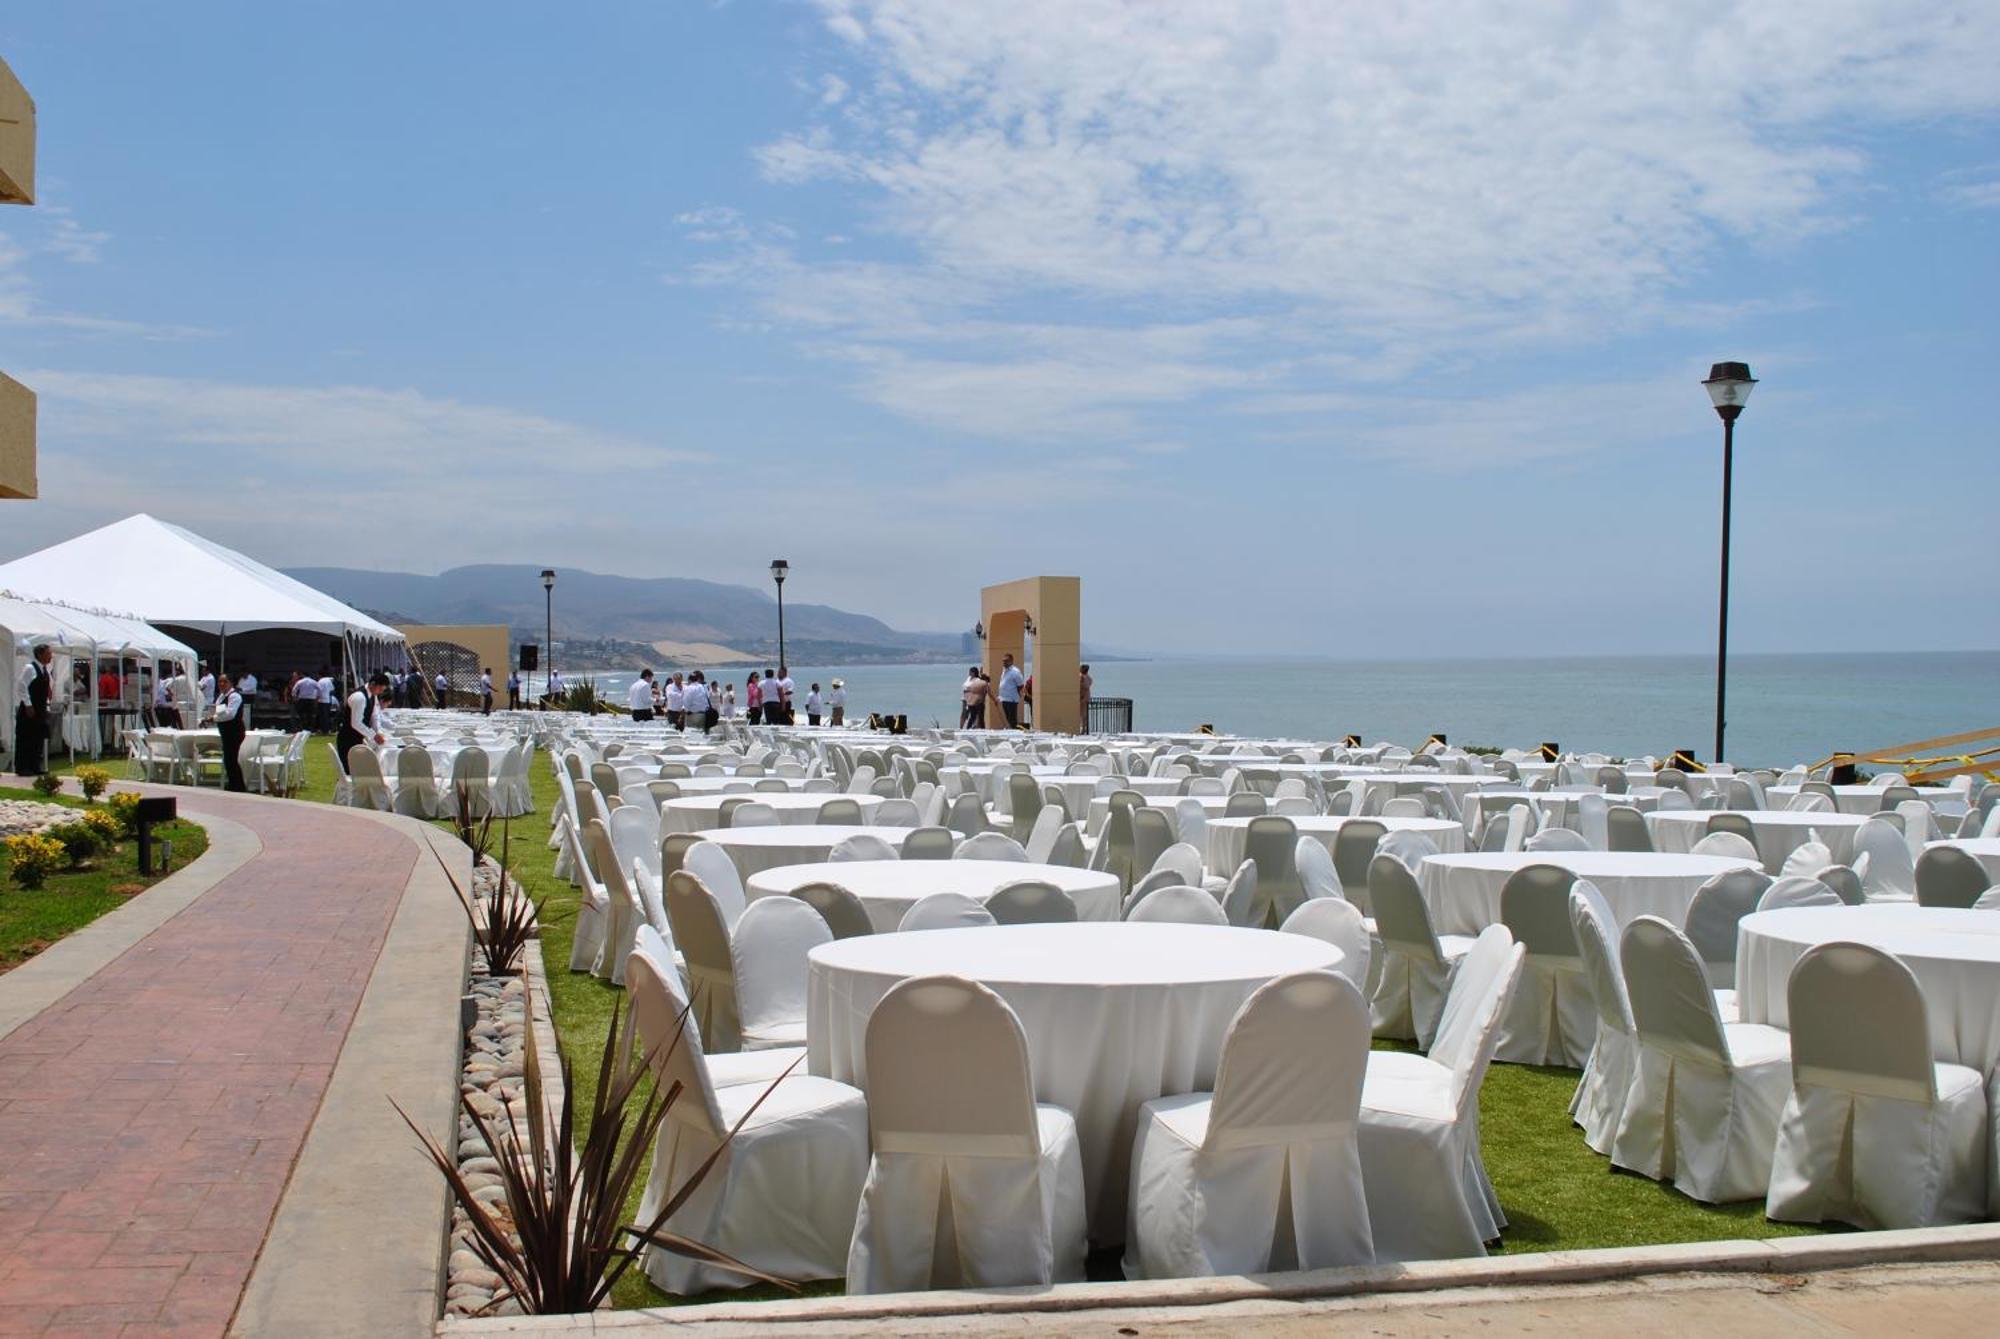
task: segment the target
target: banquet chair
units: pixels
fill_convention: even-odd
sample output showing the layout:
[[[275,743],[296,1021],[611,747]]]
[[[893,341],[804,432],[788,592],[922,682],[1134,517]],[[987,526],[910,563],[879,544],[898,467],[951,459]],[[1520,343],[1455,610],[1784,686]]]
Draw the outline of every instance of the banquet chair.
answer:
[[[599,761],[589,764],[587,779],[605,796],[614,796],[619,794],[623,783],[615,767],[611,763]]]
[[[862,811],[857,800],[850,796],[840,796],[822,802],[818,808],[816,822],[821,825],[861,825],[863,821]]]
[[[1760,869],[1734,869],[1712,876],[1697,889],[1691,899],[1685,921],[1685,933],[1696,950],[1712,990],[1731,993],[1718,1004],[1725,1019],[1735,1017],[1734,996],[1738,924],[1743,917],[1754,912],[1773,880]]]
[[[1010,812],[1010,833],[1016,840],[1025,843],[1044,802],[1041,785],[1032,775],[1024,772],[1018,772],[1007,777],[1007,795]]]
[[[1733,831],[1717,830],[1711,826],[1709,832],[1693,845],[1690,854],[1758,861],[1762,860],[1753,841]],[[1734,815],[1718,815],[1715,817],[1731,817]]]
[[[1226,927],[1230,923],[1222,907],[1211,894],[1200,888],[1179,885],[1159,888],[1145,894],[1133,907],[1126,919],[1132,923],[1169,923]]]
[[[1792,850],[1783,861],[1780,872],[1780,876],[1813,877],[1821,869],[1833,863],[1830,848],[1821,840],[1817,830],[1810,830],[1810,839]]]
[[[719,799],[717,807],[717,828],[728,829],[736,826],[735,816],[738,810],[754,802],[746,795],[733,795],[725,794]]]
[[[938,892],[924,896],[912,904],[899,923],[898,932],[906,932],[980,927],[996,925],[998,920],[980,901],[964,894],[955,892]]]
[[[1310,817],[1318,815],[1321,811],[1316,803],[1308,797],[1298,796],[1287,796],[1274,799],[1269,806],[1268,813],[1290,817]]]
[[[814,908],[793,897],[760,897],[746,908],[730,935],[742,1051],[805,1046],[808,955],[812,949],[835,939],[828,923]]]
[[[963,860],[1009,861],[1026,863],[1028,855],[1022,845],[1002,832],[995,830],[981,833],[967,838],[958,844],[953,858]]]
[[[1079,918],[1075,903],[1068,894],[1054,884],[1044,880],[1028,879],[1005,884],[987,897],[984,904],[997,923],[1003,925],[1046,923],[1075,923]]]
[[[868,793],[883,799],[900,799],[905,798],[901,793],[900,788],[896,780],[890,777],[883,777],[877,779]]]
[[[1581,1128],[1586,1146],[1600,1154],[1608,1154],[1622,1114],[1632,1078],[1637,1043],[1619,955],[1616,920],[1601,892],[1587,880],[1577,880],[1569,889],[1568,912],[1596,1018],[1596,1034],[1570,1107],[1571,1118]]]
[[[1355,901],[1366,915],[1372,906],[1368,899],[1368,869],[1386,829],[1381,822],[1368,818],[1351,818],[1339,826],[1333,849],[1334,862],[1341,885],[1349,899]]]
[[[784,794],[791,793],[792,788],[784,778],[768,776],[755,779],[752,784],[752,793]],[[739,778],[745,774],[740,767],[737,774]]]
[[[692,767],[685,762],[669,761],[664,761],[658,766],[657,775],[662,780],[681,780],[691,778],[693,774]]]
[[[1535,833],[1524,841],[1522,849],[1528,852],[1568,852],[1587,851],[1592,849],[1581,833],[1562,827],[1548,827]]]
[[[1102,829],[1090,851],[1089,868],[1103,871],[1118,879],[1121,893],[1127,893],[1141,873],[1133,867],[1132,858],[1133,838],[1132,805],[1119,803],[1114,794]]]
[[[1569,894],[1577,879],[1568,869],[1550,864],[1531,864],[1509,874],[1501,889],[1500,920],[1525,952],[1522,974],[1509,1007],[1502,1017],[1494,1058],[1505,1062],[1580,1068],[1586,1063],[1596,1034],[1596,1007],[1569,913]]]
[[[1074,822],[1067,822],[1059,829],[1045,863],[1074,868],[1085,868],[1090,864],[1091,853],[1086,846],[1078,824]]]
[[[867,1165],[867,1101],[856,1088],[789,1069],[776,1078],[749,1077],[727,1084],[717,1074],[738,1058],[710,1055],[686,1020],[690,1012],[670,959],[661,960],[657,939],[643,934],[630,969],[631,1024],[660,1090],[681,1089],[659,1130],[637,1221],[648,1226],[704,1166],[713,1163],[661,1229],[697,1241],[776,1278],[802,1281],[840,1276]],[[676,1295],[746,1286],[744,1274],[648,1244],[641,1259],[653,1284]],[[778,1050],[764,1054],[795,1068],[798,1056]],[[750,1062],[766,1071],[775,1061],[759,1055]]]
[[[662,836],[659,865],[662,882],[673,873],[683,867],[687,851],[705,838],[693,833],[667,833]]]
[[[714,898],[723,915],[725,924],[733,926],[745,908],[746,896],[738,869],[723,848],[711,841],[697,841],[685,849],[680,868],[697,876]]]
[[[1606,813],[1608,849],[1615,852],[1651,853],[1654,849],[1649,831],[1639,810],[1629,805],[1610,805]]]
[[[1342,950],[1342,960],[1336,970],[1359,990],[1366,989],[1371,953],[1371,934],[1357,907],[1340,897],[1315,897],[1308,900],[1290,915],[1279,928],[1282,932],[1310,936]]]
[[[1880,787],[1880,799],[1876,808],[1883,810],[1897,809],[1903,802],[1917,800],[1919,796],[1914,788],[1906,784],[1891,784]]]
[[[868,821],[877,826],[907,828],[914,829],[920,825],[921,815],[915,801],[905,798],[889,798],[881,801]]]
[[[1266,814],[1269,810],[1264,796],[1253,791],[1237,791],[1228,795],[1225,802],[1224,817],[1253,817]]]
[[[835,940],[869,935],[875,932],[872,920],[858,896],[842,885],[828,881],[813,881],[793,889],[790,895],[815,910],[826,923]]]
[[[1610,849],[1609,826],[1610,803],[1605,796],[1592,793],[1579,794],[1574,803],[1574,814],[1577,827],[1593,851],[1605,851]]]
[[[1220,901],[1227,924],[1241,928],[1260,928],[1269,922],[1268,905],[1258,888],[1257,869],[1254,860],[1244,859],[1226,882]]]
[[[842,790],[849,794],[872,794],[874,784],[878,777],[878,772],[874,767],[866,764],[857,764]]]
[[[625,805],[612,813],[607,832],[621,868],[629,868],[634,859],[640,860],[657,881],[661,878],[661,838],[657,819],[654,814],[639,806]]]
[[[1705,979],[1703,964],[1687,937],[1656,916],[1639,916],[1624,930],[1620,953],[1638,1041],[1633,1080],[1611,1150],[1612,1165],[1674,1186],[1689,1197],[1710,1204],[1763,1197],[1769,1183],[1779,1116],[1792,1083],[1789,1037],[1783,1030],[1765,1025],[1723,1021]]]
[[[969,837],[987,831],[989,826],[983,803],[976,792],[967,792],[959,795],[951,802],[945,825],[962,836]]]
[[[842,839],[831,848],[828,857],[829,863],[840,863],[900,859],[898,848],[885,839],[872,833],[857,833]]]
[[[1859,862],[1862,868],[1858,870],[1852,866],[1836,864],[1826,866],[1817,871],[1813,877],[1834,892],[1843,904],[1853,906],[1862,905],[1866,902],[1862,881],[1862,875],[1868,863],[1866,857],[1859,857]]]
[[[629,862],[622,862],[605,824],[600,819],[591,819],[584,831],[585,848],[592,874],[603,894],[602,927],[597,955],[591,965],[592,974],[614,985],[623,985],[626,960],[645,917],[644,908],[627,873]]]
[[[854,1222],[845,1276],[848,1293],[867,1294],[936,1288],[1046,1286],[1085,1278],[1085,1198],[1081,1156],[1073,1115],[1059,1107],[1037,1102],[1027,1045],[1019,1020],[999,994],[960,977],[930,976],[901,981],[882,997],[868,1019],[865,1043],[872,1158]]]
[[[1306,971],[1276,977],[1254,991],[1232,1018],[1222,1043],[1213,1091],[1157,1097],[1141,1106],[1131,1162],[1129,1232],[1123,1272],[1127,1279],[1199,1277],[1372,1264],[1375,1254],[1357,1130],[1369,1045],[1366,1008],[1352,982],[1330,971]]]
[[[1893,824],[1877,814],[1868,818],[1855,829],[1853,840],[1854,859],[1858,864],[1865,855],[1868,863],[1862,882],[1869,902],[1909,902],[1916,896],[1914,861],[1902,834]]]
[[[1422,797],[1398,795],[1384,801],[1379,812],[1384,817],[1422,818],[1428,816],[1428,809]]]
[[[1045,804],[1038,814],[1023,845],[1031,863],[1047,863],[1059,832],[1067,821],[1062,810],[1054,804]]]
[[[1177,838],[1180,842],[1192,845],[1198,850],[1206,850],[1207,812],[1200,800],[1184,797],[1177,801],[1175,812],[1175,823]]]
[[[404,746],[397,751],[396,764],[395,813],[421,818],[436,818],[439,813],[439,792],[429,752],[420,746]]]
[[[1924,907],[1970,908],[1992,883],[1984,868],[1973,855],[1957,847],[1935,846],[1926,850],[1915,864],[1916,901]]]
[[[679,782],[672,780],[654,780],[646,783],[646,790],[651,802],[656,808],[670,799],[681,798],[684,792]]]
[[[940,826],[927,826],[912,829],[902,845],[900,858],[904,860],[948,860],[952,858],[958,840],[950,829]]]
[[[1265,906],[1269,924],[1279,924],[1305,900],[1306,894],[1296,866],[1297,828],[1290,818],[1277,815],[1265,815],[1250,819],[1245,836],[1245,856],[1256,863],[1259,894]]]
[[[1594,782],[1607,794],[1620,795],[1628,793],[1629,780],[1623,768],[1611,765],[1596,767],[1594,774]]]
[[[1344,893],[1330,851],[1323,842],[1312,836],[1300,836],[1295,843],[1293,865],[1306,900],[1327,899],[1344,899]]]
[[[1383,1263],[1483,1255],[1485,1242],[1498,1237],[1505,1221],[1480,1156],[1478,1098],[1498,1034],[1498,1023],[1518,980],[1523,954],[1502,925],[1491,925],[1472,942],[1454,979],[1430,1055],[1371,1050],[1362,1092],[1360,1140],[1377,1261]]]
[[[1731,833],[1737,835],[1750,844],[1754,851],[1757,846],[1756,832],[1753,823],[1747,815],[1734,812],[1717,812],[1707,819],[1705,825],[1706,834]]]
[[[1785,807],[1787,812],[1835,812],[1837,806],[1831,796],[1803,790],[1793,796]]]
[[[1176,835],[1173,824],[1164,811],[1148,806],[1134,807],[1131,813],[1133,836],[1131,867],[1134,878],[1153,868],[1163,852],[1175,843]]]
[[[1177,842],[1166,847],[1152,863],[1147,872],[1147,879],[1169,872],[1176,876],[1176,881],[1187,886],[1208,887],[1201,851],[1191,845]],[[1215,886],[1219,892],[1219,880]]]
[[[1408,830],[1398,830],[1386,834],[1376,846],[1376,853],[1394,858],[1416,875],[1424,859],[1439,854],[1438,847],[1426,833]]]
[[[1420,1049],[1429,1049],[1434,1038],[1454,971],[1474,940],[1468,936],[1435,934],[1426,904],[1412,871],[1389,855],[1377,855],[1369,864],[1368,883],[1376,930],[1381,946],[1377,959],[1379,970],[1370,1002],[1374,1035],[1390,1039],[1415,1040]]]
[[[569,851],[571,869],[580,893],[569,965],[570,972],[594,972],[601,957],[608,923],[613,913],[608,891],[594,867],[587,836],[589,830],[586,826],[565,828],[565,843]]]
[[[1808,948],[1793,967],[1787,985],[1793,1081],[1778,1127],[1767,1193],[1767,1216],[1779,1221],[1844,1222],[1865,1229],[1924,1227],[1976,1221],[1986,1216],[1988,1107],[1984,1081],[1977,1070],[1935,1061],[1924,995],[1909,967],[1889,953],[1863,944],[1834,942]]]
[[[684,868],[668,876],[665,887],[665,904],[674,946],[683,957],[687,981],[704,1052],[723,1053],[742,1050],[735,970],[729,925],[714,894],[698,875]]]
[[[625,866],[630,880],[630,888],[635,895],[640,909],[641,928],[650,927],[670,943],[672,933],[665,909],[663,880],[657,870],[649,868],[643,859],[634,858]]]
[[[383,772],[378,756],[372,747],[364,743],[353,745],[349,752],[348,774],[352,806],[387,812],[395,811],[394,792]]]
[[[1193,886],[1179,870],[1170,867],[1152,871],[1134,884],[1132,889],[1123,899],[1120,910],[1120,918],[1129,918],[1131,911],[1150,893],[1162,888],[1172,887]]]

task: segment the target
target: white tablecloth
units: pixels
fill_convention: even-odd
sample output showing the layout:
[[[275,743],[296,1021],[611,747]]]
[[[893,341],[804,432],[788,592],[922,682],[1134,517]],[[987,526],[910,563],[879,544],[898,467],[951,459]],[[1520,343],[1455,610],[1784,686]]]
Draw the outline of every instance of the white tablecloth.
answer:
[[[1223,1035],[1239,1006],[1260,984],[1285,973],[1338,966],[1340,951],[1317,939],[1248,929],[1122,922],[973,928],[851,938],[813,949],[809,968],[808,1027],[810,1072],[866,1087],[863,1036],[874,1004],[897,982],[920,974],[953,973],[982,982],[1002,995],[1019,1016],[1026,1036],[1037,1098],[1074,1112],[1082,1151],[1093,1238],[1104,1244],[1121,1240],[1135,1116],[1142,1103],[1162,1095],[1211,1090]]]
[[[1033,879],[1055,884],[1072,898],[1083,921],[1117,921],[1121,902],[1119,882],[1113,874],[1070,867],[1003,861],[952,860],[946,861],[913,860],[828,863],[789,866],[762,872],[746,882],[748,897],[786,895],[805,884],[824,881],[840,884],[860,898],[877,933],[895,932],[907,910],[920,898],[936,892],[958,892],[982,901],[1006,884]]]
[[[745,799],[770,805],[777,815],[780,825],[811,825],[817,822],[820,809],[827,801],[844,798],[856,801],[865,824],[882,802],[881,797],[857,795],[798,794],[769,792],[745,795],[734,793],[676,798],[664,802],[661,807],[661,834],[694,832],[715,827],[720,821],[720,809],[725,800]]]
[[[1877,813],[1881,808],[1882,788],[1860,784],[1833,786],[1836,812],[1863,815]],[[1765,789],[1767,802],[1774,806],[1785,806],[1801,792],[1801,787],[1794,785],[1772,785]],[[1949,798],[1964,799],[1960,793],[1944,787],[1916,787],[1915,791],[1918,798],[1934,803]]]
[[[755,783],[772,779],[768,777],[728,777],[702,777],[670,778],[684,796],[756,793],[759,797],[779,792],[755,792]],[[786,782],[787,790],[794,793],[800,793],[805,783],[805,778],[775,778]],[[822,799],[833,797],[831,793],[819,794]]]
[[[1962,850],[1975,857],[1995,884],[2000,884],[2000,837],[1972,838],[1950,839],[1928,843],[1933,846],[1951,846]]]
[[[1510,875],[1530,864],[1554,864],[1592,882],[1604,893],[1621,929],[1641,915],[1656,915],[1679,927],[1685,924],[1687,908],[1696,890],[1709,878],[1731,869],[1758,867],[1750,860],[1682,854],[1547,851],[1445,855],[1426,859],[1419,868],[1419,881],[1437,934],[1474,934],[1500,919],[1501,889]]]
[[[1532,812],[1548,814],[1548,825],[1580,830],[1577,803],[1584,793],[1601,793],[1572,790],[1531,791],[1511,788],[1488,788],[1480,789],[1479,802],[1496,799],[1529,805]],[[1661,788],[1649,786],[1634,789],[1624,794],[1602,794],[1608,805],[1626,805],[1648,813],[1657,810]],[[1469,807],[1473,801],[1461,800]]]
[[[1249,817],[1212,819],[1207,826],[1207,867],[1210,872],[1224,876],[1232,874],[1244,858]],[[1382,824],[1387,832],[1414,831],[1424,834],[1443,852],[1458,852],[1464,849],[1466,835],[1462,825],[1445,819],[1402,817],[1375,817],[1371,821]],[[1296,816],[1291,819],[1301,837],[1313,836],[1332,852],[1341,825],[1353,820],[1345,816]]]
[[[1787,986],[1791,969],[1810,946],[1831,941],[1859,942],[1890,952],[1910,967],[1925,994],[1934,1059],[1967,1065],[1990,1076],[2000,1069],[2000,913],[1969,909],[1927,908],[1909,904],[1879,904],[1854,907],[1807,907],[1751,914],[1740,922],[1736,981],[1742,1020],[1788,1027]]]
[[[701,830],[698,835],[719,845],[728,853],[745,882],[758,873],[785,866],[825,862],[833,847],[850,835],[869,834],[880,837],[899,850],[912,829],[900,827],[784,824],[775,827]]]
[[[1768,809],[1763,811],[1738,811],[1752,826],[1758,851],[1767,872],[1777,874],[1792,851],[1809,842],[1816,831],[1837,864],[1851,864],[1855,831],[1867,820],[1863,816],[1839,813],[1796,813]],[[1656,849],[1663,852],[1685,853],[1707,835],[1707,822],[1715,811],[1660,811],[1646,816]]]

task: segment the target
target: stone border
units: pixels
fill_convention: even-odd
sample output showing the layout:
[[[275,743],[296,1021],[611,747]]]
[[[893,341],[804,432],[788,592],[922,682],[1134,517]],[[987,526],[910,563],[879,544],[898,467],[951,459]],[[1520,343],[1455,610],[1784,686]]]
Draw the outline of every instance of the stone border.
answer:
[[[1170,1320],[1174,1310],[1251,1302],[1303,1303],[1353,1298],[1604,1283],[1691,1274],[1802,1274],[1889,1265],[2000,1261],[2000,1224],[1977,1225],[1754,1241],[1746,1240],[1475,1258],[1265,1275],[1131,1283],[1070,1284],[1047,1288],[947,1291],[750,1303],[735,1302],[570,1316],[463,1319],[441,1323],[438,1334],[463,1339],[492,1335],[676,1334],[701,1329],[718,1336],[767,1328],[873,1322],[911,1332],[969,1317],[1019,1327],[1089,1324],[1091,1312],[1157,1308],[1156,1321]]]
[[[54,1005],[262,851],[262,842],[249,828],[214,814],[182,814],[182,818],[207,830],[209,847],[192,862],[0,976],[0,1038]]]
[[[435,1133],[455,1128],[462,1037],[460,1004],[471,956],[470,929],[448,878],[431,854],[436,849],[469,884],[470,852],[455,837],[414,819],[325,805],[328,821],[361,820],[392,828],[419,846],[415,866],[229,1331],[233,1335],[428,1337],[439,1316],[450,1210],[447,1189],[390,1103],[398,1101],[418,1125]]]

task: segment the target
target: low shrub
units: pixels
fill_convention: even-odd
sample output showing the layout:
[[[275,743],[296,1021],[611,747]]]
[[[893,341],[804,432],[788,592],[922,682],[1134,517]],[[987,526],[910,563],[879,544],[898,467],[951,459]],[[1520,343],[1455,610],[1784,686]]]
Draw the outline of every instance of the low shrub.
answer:
[[[101,849],[102,840],[98,833],[82,821],[73,821],[47,829],[44,835],[60,844],[72,867],[80,867]]]
[[[104,846],[109,847],[125,837],[125,821],[118,815],[103,808],[94,808],[84,812],[79,821],[97,834]]]
[[[13,880],[21,889],[41,889],[49,875],[57,870],[65,859],[65,848],[60,841],[42,834],[24,834],[6,838],[4,844],[8,851]]]
[[[81,766],[76,769],[74,774],[78,781],[84,797],[88,802],[95,802],[108,788],[112,779],[110,771],[98,766]]]
[[[111,795],[107,803],[107,812],[120,823],[121,835],[127,837],[137,835],[137,809],[140,798],[137,794],[130,792],[121,792]]]
[[[34,790],[43,795],[52,797],[60,793],[62,786],[62,779],[55,774],[45,772],[35,776],[31,784]]]

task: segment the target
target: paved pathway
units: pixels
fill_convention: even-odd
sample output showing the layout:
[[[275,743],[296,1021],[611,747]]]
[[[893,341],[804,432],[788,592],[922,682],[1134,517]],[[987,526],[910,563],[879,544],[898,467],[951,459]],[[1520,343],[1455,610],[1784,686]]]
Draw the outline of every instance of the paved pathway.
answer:
[[[420,849],[389,827],[325,808],[180,791],[183,813],[223,815],[253,830],[264,849],[47,1010],[0,1040],[0,1335],[220,1336],[230,1319],[323,1094]]]

